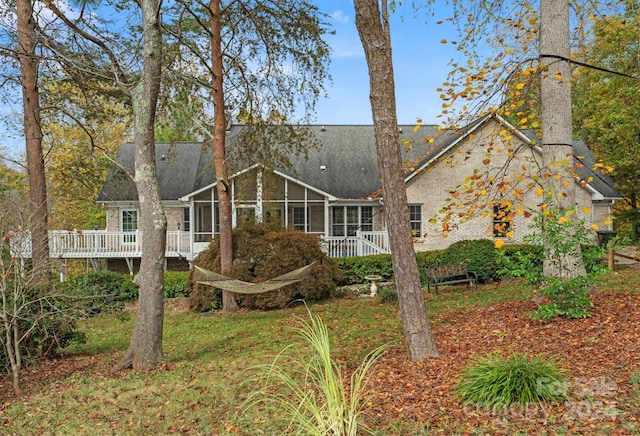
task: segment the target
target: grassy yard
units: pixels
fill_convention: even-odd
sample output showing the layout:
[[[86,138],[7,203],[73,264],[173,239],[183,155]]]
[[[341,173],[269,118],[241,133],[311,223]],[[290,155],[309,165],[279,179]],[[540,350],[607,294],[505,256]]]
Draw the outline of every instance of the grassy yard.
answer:
[[[167,359],[166,366],[147,373],[125,372],[110,376],[109,371],[125,351],[133,328],[133,311],[95,317],[84,322],[81,329],[87,336],[87,344],[70,346],[63,359],[45,362],[24,372],[26,394],[23,398],[3,397],[10,385],[4,382],[0,391],[0,433],[24,435],[68,434],[73,435],[145,435],[178,434],[192,435],[259,434],[283,434],[268,415],[242,410],[242,401],[257,387],[249,381],[257,365],[270,363],[283,348],[299,339],[292,331],[299,317],[307,317],[307,308],[303,306],[268,312],[244,312],[232,315],[187,313],[173,309],[172,302],[168,302],[165,320],[164,351]],[[310,305],[311,312],[320,315],[330,330],[334,357],[348,369],[357,365],[369,351],[380,345],[394,341],[398,344],[392,356],[402,355],[402,328],[397,303],[382,304],[370,299],[343,298]],[[529,300],[535,289],[520,283],[508,285],[483,285],[475,292],[473,288],[457,287],[445,288],[440,295],[424,294],[436,339],[445,336],[479,310]],[[491,424],[479,425],[469,430],[463,415],[451,412],[448,419],[425,422],[415,418],[408,422],[400,413],[387,415],[372,405],[369,421],[379,434],[492,434]],[[626,384],[617,382],[622,394],[615,407],[625,412],[615,421],[591,422],[593,434],[640,434],[637,417],[640,412],[640,367],[636,348],[625,361],[632,376],[625,375]],[[596,292],[619,292],[639,300],[640,274],[633,269],[603,275]],[[544,434],[575,434],[561,417],[553,415],[558,425],[548,422],[542,427],[532,421],[531,432],[544,427]],[[457,361],[467,360],[472,351],[442,342],[441,355],[457,355]],[[393,392],[398,404],[408,401],[401,393]],[[509,339],[511,333],[507,327],[496,337]],[[506,434],[515,427],[503,423],[501,429]],[[627,317],[638,318],[640,314],[632,311]],[[594,342],[600,340],[593,332]],[[307,346],[300,342],[299,350]]]

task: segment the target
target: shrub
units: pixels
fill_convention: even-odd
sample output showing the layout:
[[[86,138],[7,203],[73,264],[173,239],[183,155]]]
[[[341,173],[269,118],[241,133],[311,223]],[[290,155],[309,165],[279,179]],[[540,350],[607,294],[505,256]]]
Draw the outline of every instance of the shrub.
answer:
[[[549,401],[554,402],[561,399],[567,395],[567,387],[565,371],[560,368],[555,358],[547,359],[539,354],[530,359],[525,355],[514,353],[505,358],[501,352],[489,353],[486,357],[476,357],[463,369],[456,387],[456,395],[467,404],[473,404],[482,408],[504,408],[516,404],[523,405]]]
[[[132,276],[109,271],[97,271],[72,278],[62,284],[65,290],[80,300],[84,300],[87,314],[94,315],[98,313],[121,310],[126,302],[135,301],[138,297],[138,287],[133,283]]]
[[[589,297],[589,287],[592,281],[588,276],[580,276],[575,278],[565,279],[549,277],[547,286],[542,290],[542,294],[548,298],[551,302],[539,305],[537,310],[533,315],[534,318],[549,319],[562,316],[571,319],[585,318],[590,316],[590,311],[593,306],[593,302]]]
[[[165,298],[187,297],[189,294],[189,290],[188,281],[189,273],[185,271],[164,271],[164,290]]]
[[[393,267],[390,254],[376,255],[335,259],[338,265],[339,271],[338,286],[348,286],[358,284],[367,283],[366,276],[371,275],[380,275],[383,281],[394,281],[394,276]],[[416,257],[421,283],[426,283],[425,266],[432,265],[438,264],[443,251],[439,250],[429,251],[417,252]]]
[[[261,387],[253,392],[242,409],[263,406],[274,414],[274,419],[284,420],[288,434],[356,436],[361,431],[370,432],[361,421],[361,416],[365,403],[364,390],[371,368],[387,347],[383,345],[367,355],[361,365],[357,367],[350,377],[350,383],[346,385],[340,366],[331,356],[330,341],[327,327],[319,316],[314,316],[309,313],[310,322],[300,319],[300,327],[295,328],[296,332],[311,349],[310,357],[305,356],[298,345],[291,344],[277,356],[273,363],[260,368],[259,374],[250,380],[253,390],[255,385]]]
[[[601,262],[602,258],[606,255],[606,247],[590,244],[592,245],[585,245],[587,244],[581,246],[581,252],[584,265],[587,275],[594,277],[609,270],[608,267]]]
[[[526,240],[543,246],[545,260],[555,272],[552,277],[548,277],[548,284],[542,292],[551,302],[539,306],[536,317],[547,319],[559,316],[565,316],[569,318],[581,318],[588,317],[593,304],[588,295],[589,288],[593,281],[594,273],[575,277],[576,269],[579,265],[579,260],[585,259],[581,249],[590,241],[591,231],[586,226],[584,220],[570,219],[575,213],[575,207],[571,207],[563,209],[547,209],[534,215],[534,220],[531,226],[535,231],[526,236]],[[587,251],[587,260],[591,252]],[[598,270],[591,266],[596,272]]]
[[[444,263],[440,259],[445,250],[434,250],[432,251],[425,251],[416,253],[416,255],[420,277],[420,280],[423,285],[426,285],[427,281],[426,276],[426,269],[431,266],[439,265]]]
[[[380,303],[394,303],[398,301],[398,296],[396,291],[391,289],[383,289],[377,294],[377,298]]]
[[[496,256],[496,251],[492,241],[485,239],[477,240],[466,240],[455,242],[442,252],[437,264],[448,264],[465,263],[469,270],[477,272],[479,282],[490,282],[498,278],[496,272],[498,268]]]
[[[518,244],[513,246],[506,246],[496,251],[496,258],[498,269],[496,272],[499,278],[522,278],[531,284],[537,284],[541,282],[543,278],[543,251],[541,246],[533,245]]]
[[[311,301],[327,298],[335,292],[336,282],[338,272],[336,263],[322,252],[316,236],[296,231],[280,229],[275,231],[272,226],[260,224],[248,224],[234,230],[232,238],[233,242],[233,265],[227,276],[247,282],[261,282],[281,275],[315,262],[306,279],[275,291],[249,295],[238,295],[237,301],[241,307],[253,309],[268,309],[283,308],[295,300]],[[220,292],[212,287],[201,285],[193,285],[189,296],[191,308],[195,310],[210,310],[217,300]],[[211,271],[220,273],[220,259],[219,240],[216,240],[194,260],[194,264]]]
[[[339,271],[338,286],[346,286],[356,284],[367,283],[366,277],[372,275],[380,275],[383,281],[391,281],[393,278],[393,268],[390,254],[381,254],[377,255],[363,256],[358,257],[340,258],[336,259]]]
[[[16,347],[21,361],[26,364],[31,364],[41,359],[55,356],[59,350],[74,342],[81,343],[85,341],[84,333],[76,331],[78,311],[74,306],[74,300],[54,287],[50,286],[35,288],[20,279],[3,281],[1,286],[6,286],[2,292],[6,298],[3,306],[0,310],[0,316],[4,317],[11,325],[8,338],[4,323],[0,323],[0,371],[5,368],[9,368],[9,356],[7,346],[12,349],[11,354],[15,355]],[[10,289],[11,293],[5,292]]]

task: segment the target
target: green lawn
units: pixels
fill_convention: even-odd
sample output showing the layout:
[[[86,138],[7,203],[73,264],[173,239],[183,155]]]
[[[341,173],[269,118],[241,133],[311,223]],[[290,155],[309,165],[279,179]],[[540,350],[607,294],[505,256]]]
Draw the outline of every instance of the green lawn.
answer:
[[[33,391],[23,399],[0,406],[0,433],[25,435],[48,434],[92,435],[227,434],[279,434],[267,417],[241,413],[240,404],[255,387],[246,383],[256,365],[268,363],[287,345],[299,340],[290,328],[296,324],[296,317],[307,317],[307,310],[303,305],[287,309],[267,312],[244,312],[232,315],[181,313],[167,313],[165,320],[164,350],[167,360],[167,366],[148,373],[125,372],[112,376],[107,372],[126,350],[133,325],[133,313],[102,315],[82,322],[82,331],[87,335],[87,344],[73,346],[66,350],[68,373]],[[311,311],[322,316],[330,331],[335,359],[349,366],[359,363],[366,354],[377,346],[402,339],[402,329],[397,303],[380,304],[370,299],[336,299],[308,306]],[[498,302],[528,298],[534,293],[534,289],[521,283],[510,286],[484,285],[476,292],[447,287],[439,296],[425,294],[432,325],[446,326],[451,313],[463,308],[491,305]],[[637,275],[612,273],[604,276],[599,286],[606,289],[637,292],[640,282]]]

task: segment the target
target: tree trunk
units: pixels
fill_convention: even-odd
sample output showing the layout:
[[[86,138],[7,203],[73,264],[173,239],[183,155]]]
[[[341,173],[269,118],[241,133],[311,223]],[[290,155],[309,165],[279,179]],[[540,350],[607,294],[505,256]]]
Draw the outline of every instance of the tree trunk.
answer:
[[[20,64],[23,99],[24,125],[30,198],[30,221],[32,248],[33,278],[36,285],[42,284],[51,280],[51,274],[49,257],[47,193],[42,145],[42,136],[40,112],[39,92],[37,83],[38,75],[38,60],[35,52],[36,46],[36,26],[33,17],[32,1],[28,0],[17,0],[18,48],[18,56]]]
[[[223,83],[223,70],[221,40],[221,13],[219,0],[211,0],[210,5],[211,52],[212,60],[212,94],[214,106],[213,162],[217,182],[216,190],[218,197],[218,205],[219,213],[218,217],[221,269],[223,275],[227,274],[231,268],[233,261],[232,236],[232,218],[231,195],[228,180],[228,170],[225,158],[225,146],[226,126],[225,101]],[[227,312],[234,312],[238,310],[238,305],[234,294],[223,290],[223,304],[222,311]]]
[[[355,0],[356,23],[367,59],[370,79],[370,97],[373,117],[379,168],[382,182],[385,213],[391,248],[391,253],[403,325],[404,336],[410,359],[414,361],[439,356],[433,339],[422,292],[410,224],[397,121],[390,33],[385,0],[381,14],[378,5],[378,0]]]
[[[162,348],[164,304],[164,285],[163,278],[167,223],[160,197],[156,171],[154,129],[155,114],[161,78],[162,48],[162,39],[160,27],[160,0],[142,0],[144,59],[142,81],[135,86],[132,92],[135,144],[135,182],[139,200],[140,228],[142,235],[142,256],[140,268],[135,280],[139,287],[139,299],[134,329],[129,348],[122,360],[113,368],[113,372],[131,367],[135,370],[150,370],[164,361]]]
[[[571,92],[570,40],[569,27],[569,3],[565,0],[542,0],[541,5],[540,36],[540,61],[542,68],[541,80],[542,130],[542,143],[544,170],[544,177],[548,182],[548,195],[551,200],[550,208],[557,210],[575,207],[575,184],[573,176],[573,146]],[[585,274],[579,245],[575,255],[563,256],[563,260],[555,259],[544,259],[544,276],[571,278]]]

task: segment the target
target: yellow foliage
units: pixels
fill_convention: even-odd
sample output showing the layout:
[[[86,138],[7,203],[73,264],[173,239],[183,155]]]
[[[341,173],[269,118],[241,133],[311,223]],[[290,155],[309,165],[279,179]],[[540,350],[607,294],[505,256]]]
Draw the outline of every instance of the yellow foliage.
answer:
[[[130,109],[122,104],[96,93],[89,97],[70,83],[55,83],[44,87],[50,96],[62,95],[71,107],[76,104],[83,108],[89,99],[93,109],[91,120],[87,119],[82,129],[74,123],[67,123],[59,119],[54,122],[44,119],[43,130],[49,133],[45,136],[46,146],[49,151],[45,160],[48,182],[50,213],[49,218],[50,229],[92,228],[97,225],[104,226],[104,211],[95,202],[111,164],[103,157],[103,153],[113,156],[127,136],[129,129]]]

